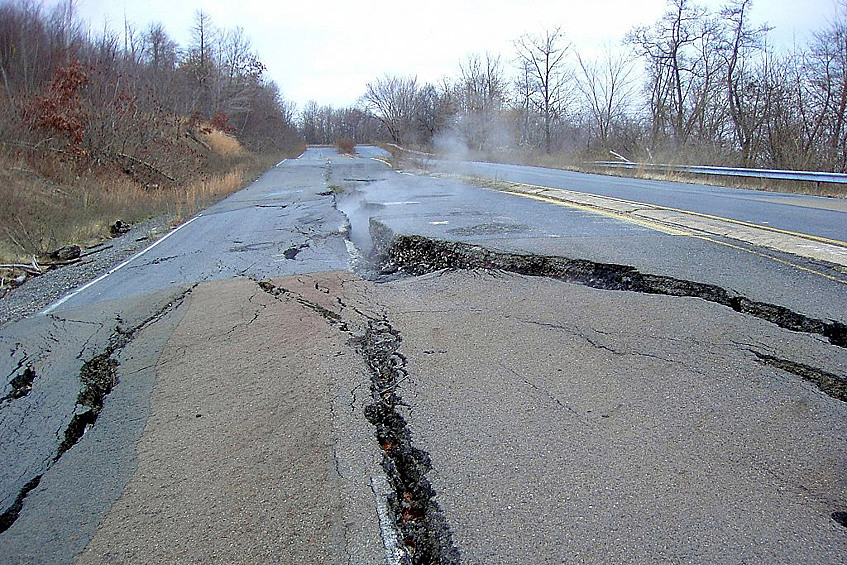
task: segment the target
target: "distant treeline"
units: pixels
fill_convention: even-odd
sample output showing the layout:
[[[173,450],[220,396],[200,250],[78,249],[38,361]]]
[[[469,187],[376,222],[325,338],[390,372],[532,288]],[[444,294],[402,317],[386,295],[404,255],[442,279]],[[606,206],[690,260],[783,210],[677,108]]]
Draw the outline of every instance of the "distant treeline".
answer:
[[[107,29],[96,35],[75,16],[73,0],[49,10],[30,0],[16,0],[0,3],[0,77],[3,101],[0,105],[0,139],[9,149],[53,152],[85,162],[115,163],[125,169],[163,181],[186,175],[187,169],[199,167],[197,155],[205,151],[197,130],[211,127],[236,137],[245,147],[264,152],[274,151],[298,141],[289,106],[282,100],[275,84],[265,78],[265,68],[242,29],[217,29],[206,13],[195,14],[190,45],[182,46],[170,38],[161,23],[137,30],[128,22],[119,33]]]
[[[29,0],[0,1],[0,263],[48,261],[52,251],[66,245],[88,245],[108,237],[113,222],[132,223],[159,216],[175,222],[243,187],[282,157],[299,154],[302,141],[293,123],[291,107],[282,100],[275,84],[265,78],[265,68],[242,29],[218,29],[204,12],[195,13],[190,44],[181,47],[157,24],[140,31],[127,22],[120,31],[93,32],[74,15],[74,0],[50,9]],[[21,272],[0,269],[0,294],[15,284]]]
[[[847,171],[847,3],[841,0],[835,19],[825,29],[815,30],[807,44],[777,51],[768,44],[769,28],[750,23],[751,0],[732,0],[715,13],[687,0],[669,0],[665,15],[651,26],[633,28],[618,46],[608,48],[604,54],[588,57],[568,40],[563,27],[517,38],[513,54],[470,56],[461,63],[458,76],[435,84],[422,84],[412,76],[385,76],[370,82],[358,106],[340,109],[309,104],[298,115],[302,133],[308,142],[329,142],[339,135],[361,140],[385,138],[394,142],[498,157],[551,153],[573,159],[610,158],[610,149],[633,160]]]

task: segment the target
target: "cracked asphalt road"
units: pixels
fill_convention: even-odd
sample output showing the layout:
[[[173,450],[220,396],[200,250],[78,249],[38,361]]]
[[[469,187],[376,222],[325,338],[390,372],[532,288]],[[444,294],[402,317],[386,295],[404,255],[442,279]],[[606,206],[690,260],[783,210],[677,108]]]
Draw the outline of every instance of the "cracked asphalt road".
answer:
[[[838,519],[847,509],[847,409],[845,405],[845,348],[818,332],[792,330],[701,298],[613,290],[611,264],[631,265],[643,273],[724,289],[792,315],[823,321],[836,333],[847,320],[847,294],[838,268],[756,249],[737,249],[603,216],[463,185],[455,180],[397,174],[380,161],[382,151],[362,146],[355,160],[318,147],[273,169],[245,190],[203,212],[133,261],[50,310],[0,329],[4,383],[0,405],[0,560],[4,563],[258,563],[563,563],[842,562],[847,552],[847,529]],[[589,275],[574,278],[553,270],[536,277],[459,260],[448,252],[452,243],[469,244],[469,255],[522,253],[530,264],[548,254],[575,259]],[[410,252],[403,236],[421,237],[435,255]],[[83,368],[95,366],[102,387],[83,387]]]

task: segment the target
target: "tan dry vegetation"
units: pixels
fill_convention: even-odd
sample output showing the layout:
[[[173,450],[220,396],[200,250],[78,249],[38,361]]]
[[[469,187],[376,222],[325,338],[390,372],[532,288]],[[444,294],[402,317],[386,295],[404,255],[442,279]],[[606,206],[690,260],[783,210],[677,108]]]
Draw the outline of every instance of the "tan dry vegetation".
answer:
[[[61,163],[53,163],[48,168],[56,181],[36,172],[21,156],[6,152],[0,153],[0,263],[28,262],[33,255],[42,257],[51,251],[68,244],[89,245],[109,237],[109,227],[118,220],[133,223],[164,214],[176,223],[245,186],[275,163],[279,155],[260,156],[241,150],[233,157],[233,144],[222,145],[230,154],[223,171],[207,174],[199,174],[180,184],[166,187],[149,187],[112,168],[104,167],[71,176]]]
[[[212,152],[221,157],[226,158],[230,158],[237,157],[243,154],[244,150],[242,146],[237,139],[223,132],[215,130],[212,130],[207,133],[203,134],[203,139],[209,146]]]
[[[335,140],[335,146],[338,151],[342,154],[347,155],[354,155],[356,152],[355,148],[356,142],[352,139],[344,137]]]

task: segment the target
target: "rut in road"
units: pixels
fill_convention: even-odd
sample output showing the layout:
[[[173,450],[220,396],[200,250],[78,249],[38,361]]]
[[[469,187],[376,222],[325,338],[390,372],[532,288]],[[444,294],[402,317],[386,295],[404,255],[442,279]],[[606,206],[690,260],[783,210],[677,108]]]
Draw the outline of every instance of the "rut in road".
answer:
[[[386,318],[375,318],[353,307],[357,320],[351,324],[340,314],[305,298],[300,294],[278,286],[267,280],[256,282],[262,290],[280,300],[292,300],[322,316],[330,325],[351,336],[350,343],[364,359],[371,372],[371,395],[373,402],[365,407],[365,417],[375,428],[375,435],[383,455],[382,466],[393,489],[388,501],[395,527],[399,531],[403,546],[402,565],[459,565],[461,553],[453,543],[451,529],[444,513],[436,499],[436,492],[426,475],[432,468],[429,453],[413,446],[411,432],[406,421],[395,409],[403,403],[396,387],[409,376],[405,369],[406,359],[399,350],[402,338]],[[359,322],[365,326],[363,331],[355,329]],[[340,302],[342,310],[347,307]]]

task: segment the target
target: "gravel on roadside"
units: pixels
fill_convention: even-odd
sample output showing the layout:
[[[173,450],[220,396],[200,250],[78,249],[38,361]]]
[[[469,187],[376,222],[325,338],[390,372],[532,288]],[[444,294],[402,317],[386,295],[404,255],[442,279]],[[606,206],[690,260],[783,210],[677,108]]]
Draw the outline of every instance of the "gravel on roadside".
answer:
[[[38,312],[74,289],[95,278],[150,244],[169,231],[173,221],[173,216],[163,215],[133,225],[128,233],[102,242],[98,245],[83,249],[81,262],[51,270],[42,275],[31,278],[22,285],[10,291],[0,298],[0,330],[11,323]]]

